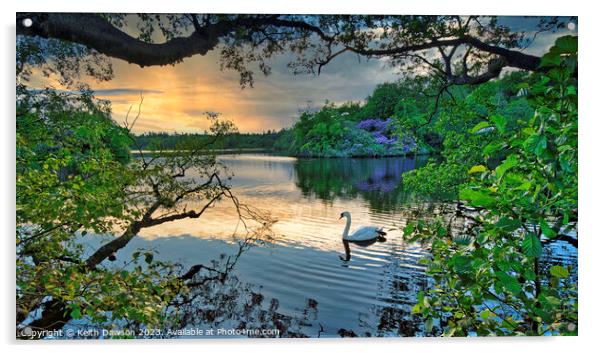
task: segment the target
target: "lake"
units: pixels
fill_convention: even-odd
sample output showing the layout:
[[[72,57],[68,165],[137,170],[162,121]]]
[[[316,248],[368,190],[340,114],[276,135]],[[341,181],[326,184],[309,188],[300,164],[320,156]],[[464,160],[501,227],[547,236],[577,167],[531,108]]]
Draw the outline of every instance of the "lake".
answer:
[[[409,218],[430,218],[442,211],[436,203],[415,202],[403,188],[403,174],[424,164],[425,158],[333,159],[301,159],[263,154],[220,155],[219,159],[233,172],[232,189],[241,202],[269,211],[278,220],[272,228],[277,237],[268,244],[251,248],[240,257],[233,273],[237,278],[265,297],[266,303],[275,298],[278,303],[278,312],[292,317],[303,316],[302,332],[307,335],[325,337],[353,333],[360,335],[405,336],[422,335],[422,321],[410,314],[418,292],[427,289],[430,283],[418,261],[429,252],[420,245],[403,242],[401,229]],[[152,248],[158,251],[158,258],[182,263],[185,267],[199,263],[208,264],[221,254],[234,254],[238,248],[231,235],[240,228],[234,206],[224,202],[204,213],[200,219],[189,219],[165,224],[145,230],[124,249],[124,254],[139,248]],[[351,231],[362,225],[382,226],[388,234],[386,242],[378,242],[366,247],[351,245],[352,259],[347,263],[338,258],[344,253],[341,237],[345,223],[339,217],[344,210],[352,214]],[[555,263],[576,263],[577,251],[566,243],[558,242],[546,249],[548,258]]]

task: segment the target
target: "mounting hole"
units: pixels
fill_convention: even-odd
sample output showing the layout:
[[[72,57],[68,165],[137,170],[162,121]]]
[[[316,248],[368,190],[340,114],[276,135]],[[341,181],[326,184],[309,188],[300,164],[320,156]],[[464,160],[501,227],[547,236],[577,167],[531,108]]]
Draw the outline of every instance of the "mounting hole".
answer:
[[[571,31],[575,30],[576,26],[575,23],[571,22],[570,21],[567,25],[567,28]]]
[[[22,25],[25,27],[31,27],[33,23],[32,19],[28,18],[26,18],[22,20]]]

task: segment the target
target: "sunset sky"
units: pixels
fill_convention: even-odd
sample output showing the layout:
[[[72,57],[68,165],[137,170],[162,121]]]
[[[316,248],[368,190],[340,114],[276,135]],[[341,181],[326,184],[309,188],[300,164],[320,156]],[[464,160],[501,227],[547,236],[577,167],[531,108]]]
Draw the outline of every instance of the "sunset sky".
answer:
[[[254,88],[240,89],[238,72],[220,71],[218,57],[214,51],[205,56],[196,55],[174,66],[158,66],[141,68],[118,59],[113,59],[114,78],[107,82],[87,81],[98,97],[112,101],[113,118],[121,123],[131,105],[135,111],[142,95],[144,99],[141,114],[134,131],[138,133],[149,131],[188,132],[202,132],[208,125],[203,113],[207,111],[218,112],[225,118],[233,121],[241,132],[253,132],[290,127],[299,116],[299,110],[310,106],[314,108],[322,106],[326,100],[336,103],[351,101],[361,101],[367,97],[377,84],[398,79],[401,73],[387,65],[385,60],[359,58],[352,54],[341,55],[323,69],[321,75],[294,75],[286,65],[292,57],[285,55],[271,59],[272,73],[268,77],[256,72]],[[552,45],[556,37],[570,33],[576,34],[578,29],[575,25],[572,30],[563,30],[557,33],[541,33],[531,46],[523,52],[540,55]],[[538,20],[519,17],[506,17],[499,20],[515,30],[533,31]],[[46,80],[40,76],[33,79],[41,84]]]

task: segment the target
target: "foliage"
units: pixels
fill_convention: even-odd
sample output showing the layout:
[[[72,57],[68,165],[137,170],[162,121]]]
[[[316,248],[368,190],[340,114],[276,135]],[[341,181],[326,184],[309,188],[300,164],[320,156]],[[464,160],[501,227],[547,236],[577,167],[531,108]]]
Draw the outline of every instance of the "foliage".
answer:
[[[96,51],[117,57],[142,66],[175,64],[192,55],[204,55],[213,50],[218,51],[221,68],[239,72],[241,86],[253,85],[254,69],[267,75],[271,72],[270,59],[277,55],[293,53],[289,66],[294,72],[318,72],[342,53],[348,52],[369,57],[384,58],[386,62],[416,76],[425,72],[431,72],[450,84],[479,84],[498,77],[505,66],[534,71],[541,59],[521,52],[541,32],[553,32],[565,27],[568,21],[576,21],[576,18],[540,17],[535,34],[522,30],[515,30],[495,16],[421,15],[312,15],[232,14],[145,14],[129,15],[116,13],[106,14],[42,14],[20,13],[17,17],[17,34],[21,36],[60,39],[86,45]],[[34,19],[32,25],[26,28],[20,21],[28,16]],[[42,60],[43,65],[51,66],[57,62]],[[84,28],[77,33],[72,33],[75,27]],[[125,46],[124,50],[115,51],[116,46]],[[158,43],[165,44],[156,50]]]
[[[539,335],[552,334],[577,335],[577,306],[576,269],[548,262],[542,256],[542,243],[576,235],[577,203],[577,92],[575,75],[577,64],[577,37],[566,36],[558,39],[542,62],[546,74],[538,75],[535,83],[520,85],[529,91],[528,99],[535,111],[529,120],[517,120],[515,126],[509,126],[510,117],[491,115],[470,130],[474,134],[489,128],[499,136],[484,147],[484,160],[465,169],[470,178],[459,192],[460,198],[479,211],[476,215],[469,216],[473,223],[472,231],[460,239],[450,231],[442,221],[411,223],[404,229],[407,239],[431,242],[432,258],[424,260],[437,284],[427,293],[422,293],[413,311],[425,318],[427,331],[431,331],[437,322],[445,335]],[[501,151],[504,156],[494,168],[488,165],[489,159],[498,158]]]
[[[38,37],[32,37],[18,36],[16,40],[16,71],[18,80],[23,84],[27,83],[34,74],[36,69],[43,76],[57,78],[58,83],[66,87],[82,89],[88,87],[83,81],[81,76],[89,76],[98,81],[107,81],[113,78],[112,64],[107,57],[83,45],[77,45],[55,39],[45,39]]]
[[[143,150],[155,149],[158,150],[174,150],[188,148],[191,146],[191,142],[197,143],[212,140],[211,134],[203,133],[180,133],[170,134],[163,132],[148,132],[134,137],[136,143],[131,143]],[[228,150],[262,149],[271,151],[276,150],[280,150],[284,147],[276,144],[288,130],[283,129],[279,131],[268,130],[260,133],[247,133],[233,132],[224,137],[219,147]]]
[[[294,142],[289,151],[293,155],[324,157],[363,157],[396,156],[408,154],[414,151],[416,146],[414,139],[410,137],[400,138],[396,136],[397,128],[393,119],[383,119],[370,117],[361,119],[366,115],[365,111],[366,105],[360,106],[356,104],[348,103],[337,107],[332,104],[327,104],[317,112],[304,112],[293,128]],[[372,102],[369,97],[368,103]]]
[[[403,183],[407,191],[414,193],[418,198],[427,197],[434,200],[447,200],[457,198],[458,188],[465,180],[466,170],[464,164],[450,163],[442,163],[433,158],[424,166],[409,172],[404,175]]]
[[[153,252],[146,250],[136,251],[130,259],[118,254],[142,229],[185,218],[199,218],[207,208],[223,199],[231,201],[239,214],[243,230],[236,234],[243,239],[240,253],[228,260],[225,269],[210,269],[223,274],[219,278],[210,278],[206,281],[219,280],[226,276],[242,251],[270,236],[271,219],[265,214],[240,203],[226,183],[231,174],[216,160],[214,151],[224,137],[235,130],[231,122],[221,121],[217,115],[210,115],[211,126],[207,133],[208,138],[197,141],[185,141],[182,151],[166,155],[152,150],[135,158],[130,157],[129,145],[136,142],[130,133],[132,126],[119,127],[111,118],[108,104],[95,100],[89,92],[82,95],[46,90],[37,92],[18,85],[17,118],[17,264],[17,327],[44,330],[58,329],[71,320],[80,320],[86,325],[99,328],[124,327],[131,329],[178,327],[178,308],[173,306],[175,299],[187,301],[188,281],[199,280],[195,274],[201,267],[194,267],[183,275],[180,266],[155,260]],[[98,237],[100,232],[114,236],[96,248],[90,248],[90,237]]]
[[[95,103],[89,95],[71,96],[54,92],[32,93],[19,86],[19,99],[17,103],[17,175],[16,179],[17,199],[17,322],[30,321],[40,315],[39,311],[50,298],[61,301],[68,309],[64,321],[86,317],[93,322],[105,324],[116,319],[160,327],[166,318],[162,313],[166,304],[174,294],[177,285],[170,265],[152,260],[152,253],[140,252],[127,261],[127,267],[98,267],[92,272],[85,267],[85,250],[81,241],[89,230],[97,233],[108,232],[130,220],[124,188],[133,183],[134,175],[128,167],[130,161],[127,132],[112,121],[106,108]]]
[[[489,115],[505,116],[508,129],[514,129],[517,121],[525,118],[533,112],[518,83],[525,82],[528,76],[523,72],[514,72],[497,81],[492,81],[476,86],[455,86],[441,91],[439,79],[420,77],[407,77],[396,82],[378,85],[362,105],[345,104],[339,107],[328,104],[316,113],[304,112],[293,128],[295,139],[288,152],[294,155],[327,157],[380,156],[419,154],[441,154],[441,158],[435,158],[429,167],[429,174],[443,176],[432,184],[424,183],[424,174],[427,170],[417,171],[407,178],[408,187],[418,193],[431,196],[435,190],[453,198],[458,192],[457,186],[467,179],[462,169],[465,164],[478,161],[482,156],[483,147],[493,138],[491,134],[474,134],[468,130]],[[370,132],[372,139],[361,130]]]
[[[396,112],[399,100],[399,98],[406,94],[405,87],[397,83],[384,83],[377,86],[369,97],[367,98],[361,114],[364,117],[378,117],[385,119],[392,117]]]
[[[466,172],[466,168],[481,162],[487,151],[487,166],[493,169],[508,152],[504,150],[490,150],[503,140],[502,131],[491,129],[489,119],[503,123],[507,134],[520,128],[520,121],[527,118],[533,114],[533,109],[529,104],[525,95],[521,94],[521,82],[527,83],[533,80],[521,71],[506,76],[497,81],[492,81],[473,87],[456,87],[451,91],[454,98],[448,97],[442,100],[440,108],[430,125],[421,128],[423,139],[431,133],[442,137],[440,157],[434,159],[425,167],[411,172],[403,179],[407,188],[420,195],[430,197],[440,197],[453,200],[457,199],[460,186],[467,181],[469,176]]]

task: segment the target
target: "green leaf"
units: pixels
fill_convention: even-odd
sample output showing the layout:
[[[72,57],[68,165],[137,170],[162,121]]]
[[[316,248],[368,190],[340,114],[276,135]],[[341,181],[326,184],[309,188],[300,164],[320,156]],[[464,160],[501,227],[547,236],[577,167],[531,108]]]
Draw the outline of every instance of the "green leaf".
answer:
[[[542,219],[541,219],[539,223],[539,224],[541,228],[542,232],[546,237],[551,239],[556,237],[558,235],[557,234],[549,225],[546,220]]]
[[[422,310],[422,306],[420,303],[413,305],[411,313],[414,314],[420,314]]]
[[[467,274],[472,272],[472,260],[470,257],[462,256],[455,256],[452,260],[454,268],[454,271],[460,274]]]
[[[472,243],[472,238],[470,235],[466,234],[462,234],[457,236],[456,235],[453,239],[453,242],[457,244],[457,245],[468,246]]]
[[[554,67],[555,66],[559,66],[561,62],[561,58],[559,53],[550,51],[542,56],[540,63],[540,67],[546,67],[550,66]]]
[[[469,174],[478,173],[487,171],[487,168],[485,166],[481,165],[476,165],[472,167],[471,167],[469,171]]]
[[[470,201],[471,205],[475,206],[488,207],[493,206],[496,202],[496,198],[490,195],[484,191],[471,189],[469,188],[465,188],[460,191],[460,198],[466,200]]]
[[[575,87],[576,86],[571,85],[567,87],[566,91],[566,95],[577,95],[577,91]]]
[[[503,133],[505,132],[506,122],[506,118],[500,115],[494,115],[489,118],[495,125],[499,132]]]
[[[522,245],[522,250],[525,255],[529,257],[535,258],[540,256],[542,252],[542,246],[540,241],[537,235],[532,233],[528,233],[523,240]]]
[[[557,297],[553,296],[549,295],[551,296],[545,296],[545,301],[549,304],[554,306],[558,306],[561,304],[561,300]]]
[[[533,134],[526,140],[525,140],[524,144],[523,144],[526,149],[534,153],[538,156],[541,156],[547,147],[547,138],[543,135]]]
[[[414,222],[410,222],[405,226],[404,231],[404,236],[406,236],[406,237],[410,235],[414,232],[415,228],[415,226]]]
[[[495,169],[496,175],[500,178],[510,169],[518,165],[518,158],[516,155],[512,154],[506,158],[507,159]]]
[[[550,269],[550,274],[555,277],[560,278],[566,278],[569,276],[569,272],[568,269],[562,266],[552,266]]]
[[[541,156],[547,147],[547,139],[546,137],[542,135],[539,139],[539,140],[536,146],[535,147],[535,151],[536,155]]]
[[[486,121],[482,121],[473,127],[470,131],[470,133],[476,133],[484,129],[485,128],[489,127],[491,125]]]
[[[81,312],[79,307],[75,305],[72,305],[72,309],[70,313],[71,318],[75,319],[79,319],[82,317]]]
[[[494,315],[490,310],[487,309],[480,312],[479,316],[481,319],[486,321],[493,317],[495,317],[495,313]]]
[[[512,276],[511,276],[504,272],[498,271],[497,273],[496,271],[496,276],[499,280],[502,286],[509,291],[515,295],[521,292],[522,288],[520,284],[516,278]]]
[[[556,40],[555,45],[562,53],[566,53],[570,54],[577,53],[578,51],[578,40],[576,36],[572,36],[568,35],[566,36],[560,37]]]
[[[500,218],[496,224],[496,227],[506,232],[512,232],[517,229],[521,226],[521,221],[516,219],[509,218],[504,216]]]
[[[485,155],[489,156],[490,155],[494,152],[496,152],[500,150],[506,146],[507,145],[503,142],[497,141],[493,141],[484,147],[483,151]]]
[[[536,275],[534,271],[530,269],[527,268],[523,273],[524,278],[527,280],[528,280],[532,281],[536,279]]]
[[[434,321],[432,317],[430,317],[426,320],[425,325],[425,331],[428,333],[432,332],[433,327],[434,325]]]

